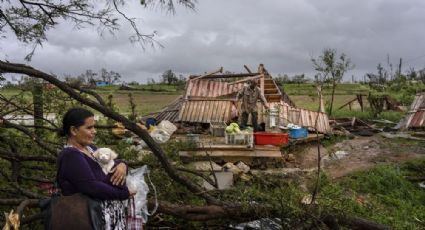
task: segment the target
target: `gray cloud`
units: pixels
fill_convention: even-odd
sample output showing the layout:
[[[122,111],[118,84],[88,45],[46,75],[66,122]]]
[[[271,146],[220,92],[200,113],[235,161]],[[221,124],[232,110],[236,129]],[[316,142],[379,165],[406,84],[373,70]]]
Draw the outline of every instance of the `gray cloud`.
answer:
[[[98,70],[103,67],[121,73],[128,81],[132,80],[145,81],[149,78],[157,77],[168,68],[179,74],[191,74],[214,70],[221,66],[230,71],[243,72],[244,63],[255,70],[259,63],[264,63],[271,73],[301,73],[314,74],[310,59],[319,55],[324,48],[334,48],[347,54],[357,67],[346,76],[354,75],[359,79],[367,72],[374,72],[378,63],[386,64],[386,56],[390,54],[390,60],[395,66],[401,56],[405,61],[404,70],[413,67],[417,69],[425,67],[425,45],[422,41],[425,35],[421,24],[425,19],[425,2],[420,0],[403,1],[399,0],[344,1],[334,0],[317,1],[309,0],[276,1],[268,0],[261,1],[247,0],[219,1],[206,0],[198,2],[197,10],[193,11],[179,7],[175,16],[156,9],[146,9],[138,5],[138,1],[131,1],[124,10],[129,16],[141,18],[137,20],[144,34],[157,31],[157,40],[166,48],[154,50],[148,47],[144,50],[128,41],[131,31],[130,26],[121,20],[122,29],[113,36],[107,33],[100,37],[96,28],[74,29],[71,25],[66,23],[49,32],[49,40],[38,50],[31,64],[43,70],[61,75],[66,74],[79,74],[88,69]],[[10,37],[0,40],[0,57],[17,62],[23,62],[23,57],[31,50]]]

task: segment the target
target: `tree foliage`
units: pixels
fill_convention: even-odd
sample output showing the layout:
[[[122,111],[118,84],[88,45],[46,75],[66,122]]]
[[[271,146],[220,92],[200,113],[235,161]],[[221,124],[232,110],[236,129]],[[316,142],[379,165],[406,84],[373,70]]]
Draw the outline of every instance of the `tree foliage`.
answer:
[[[136,23],[134,18],[130,18],[125,15],[122,10],[126,3],[124,0],[109,0],[105,1],[83,0],[17,0],[1,0],[0,17],[0,33],[1,37],[7,37],[10,31],[14,34],[19,41],[29,44],[33,46],[32,52],[27,55],[25,59],[30,60],[37,46],[42,45],[43,42],[47,41],[47,32],[65,21],[72,23],[78,29],[88,26],[97,26],[99,32],[108,31],[113,33],[119,30],[121,20],[130,24],[134,32],[129,39],[133,42],[138,42],[144,45],[152,45],[159,44],[154,40],[155,33],[150,33],[146,34],[142,33]],[[195,7],[195,0],[161,0],[157,1],[151,0],[145,0],[140,3],[145,7],[161,7],[173,13],[175,4],[180,4],[192,9]]]
[[[326,83],[331,85],[332,89],[332,93],[331,100],[329,107],[329,115],[332,115],[333,104],[336,86],[340,83],[343,78],[344,74],[349,70],[353,69],[354,65],[352,64],[350,59],[343,53],[338,57],[337,50],[328,48],[323,50],[323,53],[317,58],[312,58],[314,69],[319,72],[316,76],[316,80],[322,83]]]

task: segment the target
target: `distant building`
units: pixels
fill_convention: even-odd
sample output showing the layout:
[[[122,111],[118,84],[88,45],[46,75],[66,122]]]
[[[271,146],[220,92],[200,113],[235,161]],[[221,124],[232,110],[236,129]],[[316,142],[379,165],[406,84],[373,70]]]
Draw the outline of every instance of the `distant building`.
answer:
[[[96,87],[108,86],[111,85],[109,82],[103,81],[97,81],[96,83]]]

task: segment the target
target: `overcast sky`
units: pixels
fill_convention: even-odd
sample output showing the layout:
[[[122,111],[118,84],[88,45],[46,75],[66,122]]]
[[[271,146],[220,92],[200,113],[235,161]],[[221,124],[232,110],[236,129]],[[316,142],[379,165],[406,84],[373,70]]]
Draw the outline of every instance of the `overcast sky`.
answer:
[[[319,56],[323,48],[333,48],[348,55],[356,68],[345,76],[350,80],[352,75],[360,79],[366,72],[376,72],[377,63],[387,66],[387,53],[395,68],[398,64],[399,58],[403,58],[403,72],[410,68],[421,69],[425,67],[425,12],[425,0],[314,0],[198,0],[195,12],[178,6],[175,16],[157,9],[146,9],[137,4],[141,1],[130,1],[124,10],[129,16],[138,18],[137,22],[144,34],[157,30],[157,39],[165,48],[152,50],[149,46],[144,50],[137,45],[131,44],[128,39],[131,32],[130,26],[121,20],[122,29],[113,36],[108,34],[101,37],[95,28],[77,30],[68,24],[62,24],[48,33],[48,42],[38,49],[30,64],[46,72],[54,73],[60,76],[66,74],[78,75],[88,69],[97,70],[104,68],[121,73],[125,81],[134,81],[145,82],[149,78],[158,78],[166,69],[171,69],[177,74],[194,74],[212,71],[222,66],[226,70],[234,72],[245,72],[243,65],[247,65],[255,71],[261,62],[272,74],[285,73],[289,75],[305,73],[311,77],[314,73],[310,58]],[[22,63],[30,48],[18,42],[11,34],[8,38],[0,40],[0,58]]]

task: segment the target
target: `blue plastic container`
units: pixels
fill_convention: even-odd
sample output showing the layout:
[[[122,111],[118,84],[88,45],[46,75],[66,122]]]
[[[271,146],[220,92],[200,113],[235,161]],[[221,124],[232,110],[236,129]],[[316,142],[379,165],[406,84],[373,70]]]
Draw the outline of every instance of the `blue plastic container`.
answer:
[[[151,117],[152,118],[147,118],[146,122],[145,123],[146,128],[149,129],[151,125],[152,126],[155,126],[157,121],[156,119]]]
[[[308,136],[308,130],[305,128],[302,128],[298,129],[291,129],[289,132],[289,137],[293,139],[295,139],[304,138]]]

